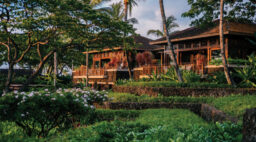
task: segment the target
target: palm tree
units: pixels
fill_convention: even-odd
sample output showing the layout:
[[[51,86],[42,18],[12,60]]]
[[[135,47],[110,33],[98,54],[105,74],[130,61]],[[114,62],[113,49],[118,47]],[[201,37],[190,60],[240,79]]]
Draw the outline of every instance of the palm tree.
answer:
[[[132,13],[132,9],[133,7],[138,5],[137,2],[138,1],[140,0],[123,0],[124,6],[124,21],[128,22],[128,11],[131,16]],[[125,40],[124,41],[124,48],[127,60],[128,65],[128,69],[130,80],[132,77],[130,64],[129,57],[128,50],[126,49]],[[125,32],[124,36],[124,40],[126,36],[127,36]],[[128,9],[129,7],[129,11]]]
[[[176,20],[176,18],[175,17],[171,15],[171,16],[168,17],[166,21],[166,23],[169,34],[170,35],[173,28],[178,27],[180,26],[175,22]],[[154,35],[158,37],[162,37],[165,36],[164,31],[164,29],[161,30],[163,31],[156,29],[158,30],[154,30],[152,29],[148,31],[147,34],[148,35]]]
[[[168,42],[167,49],[170,49],[171,53],[170,51],[171,55],[171,58],[174,64],[174,69],[175,67],[176,74],[178,78],[179,82],[184,82],[183,77],[182,79],[181,71],[180,73],[179,67],[177,63],[177,61],[175,57],[175,53],[169,37],[169,32],[168,30],[166,18],[164,9],[163,0],[159,0],[160,7],[162,19],[163,26],[164,32],[166,36],[167,44]]]
[[[222,61],[224,67],[224,71],[228,84],[235,86],[235,83],[232,78],[230,74],[230,71],[227,64],[227,61],[225,53],[224,41],[223,26],[223,18],[224,4],[224,0],[220,0],[220,17],[219,28],[220,44],[221,51]]]
[[[104,7],[97,10],[99,10],[104,13],[108,14],[111,18],[115,20],[122,21],[124,18],[124,11],[123,7],[122,2],[117,2],[119,3],[114,3],[111,5],[109,6],[111,7]],[[138,22],[139,21],[135,18],[131,18],[127,20],[129,23],[133,24],[137,24]]]

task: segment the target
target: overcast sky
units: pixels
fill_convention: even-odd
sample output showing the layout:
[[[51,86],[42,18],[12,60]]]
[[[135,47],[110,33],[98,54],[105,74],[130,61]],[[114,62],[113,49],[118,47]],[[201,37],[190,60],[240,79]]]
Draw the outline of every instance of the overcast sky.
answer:
[[[138,18],[139,24],[134,25],[136,29],[137,27],[137,33],[138,33],[144,36],[154,39],[156,39],[156,37],[152,36],[147,36],[147,31],[150,29],[161,29],[162,25],[161,24],[161,17],[159,5],[159,1],[157,0],[140,0],[137,7],[134,7],[132,13],[132,17]],[[164,4],[165,8],[166,16],[174,15],[177,19],[176,23],[178,23],[180,27],[179,27],[174,30],[181,30],[189,27],[190,21],[190,19],[181,17],[182,13],[189,10],[189,5],[187,4],[187,0],[164,0]],[[108,3],[104,5],[108,5],[111,3],[118,2],[121,0],[112,0],[112,2]]]

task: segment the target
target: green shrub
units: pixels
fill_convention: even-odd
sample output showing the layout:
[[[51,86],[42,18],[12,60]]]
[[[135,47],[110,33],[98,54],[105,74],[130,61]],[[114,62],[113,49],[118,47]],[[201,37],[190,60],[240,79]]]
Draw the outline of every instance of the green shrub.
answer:
[[[199,75],[192,71],[183,70],[182,73],[184,81],[184,82],[189,83],[196,82],[200,82],[201,79],[200,75]]]
[[[209,75],[207,79],[208,82],[210,82],[218,84],[227,84],[226,77],[223,71],[217,71],[219,72],[215,72],[213,75]]]
[[[48,90],[37,92],[32,91],[27,93],[23,92],[16,92],[4,95],[0,99],[0,121],[6,121],[15,122],[18,126],[22,128],[28,136],[34,135],[46,137],[50,131],[55,128],[63,129],[70,128],[72,124],[72,121],[79,121],[83,117],[91,114],[94,109],[93,104],[95,102],[101,103],[107,99],[105,92],[91,91],[87,91],[80,89],[59,89],[55,92],[49,92]]]
[[[148,81],[142,82],[144,81],[140,81],[136,82],[129,82],[125,84],[119,86],[129,86],[146,87],[174,87],[179,88],[183,87],[192,88],[231,88],[234,87],[227,84],[219,84],[215,83],[201,82],[186,83],[182,83],[171,81]]]
[[[171,68],[168,68],[167,72],[164,74],[162,74],[162,78],[165,80],[175,81],[179,81],[178,80],[175,69],[174,67],[169,67]]]
[[[115,142],[120,142],[118,141],[127,142],[134,140],[134,136],[130,134],[131,132],[138,133],[144,132],[144,130],[149,129],[149,125],[143,125],[139,123],[132,123],[119,121],[115,121],[113,122],[101,122],[86,128],[80,128],[75,130],[71,130],[64,134],[56,138],[57,137],[49,138],[48,142],[49,141],[79,141],[98,142],[110,142],[108,141]],[[142,139],[144,138],[139,138]]]
[[[252,54],[252,55],[248,57],[248,64],[244,65],[246,66],[242,68],[237,68],[236,71],[236,76],[238,76],[241,80],[241,81],[239,85],[242,86],[256,87],[256,77],[255,79],[256,73],[256,56]]]
[[[236,59],[228,58],[228,60],[227,60],[229,64],[244,65],[248,63],[248,61],[244,59]],[[222,65],[222,59],[214,59],[210,61],[210,65]]]
[[[180,132],[173,138],[171,138],[171,142],[189,141],[190,142],[203,142],[207,141],[212,142],[224,142],[222,141],[229,142],[242,141],[242,136],[241,132],[242,128],[241,125],[239,125],[231,123],[220,123],[216,122],[216,124],[211,128],[209,128],[197,126],[196,125],[190,129],[189,129],[184,132]]]

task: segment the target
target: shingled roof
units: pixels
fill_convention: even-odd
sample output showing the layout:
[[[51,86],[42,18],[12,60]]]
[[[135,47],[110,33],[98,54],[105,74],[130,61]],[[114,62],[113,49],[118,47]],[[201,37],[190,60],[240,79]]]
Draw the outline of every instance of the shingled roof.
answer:
[[[137,44],[141,44],[140,46],[135,49],[138,50],[145,50],[150,51],[155,50],[161,48],[161,47],[156,45],[152,45],[149,43],[154,41],[150,39],[143,36],[138,35],[140,36],[136,36],[135,35],[134,40]]]
[[[143,51],[152,51],[161,49],[163,47],[156,45],[152,45],[149,43],[154,41],[150,39],[143,36],[138,35],[133,37],[135,42],[140,45],[134,50]],[[118,47],[110,48],[106,47],[106,48],[99,50],[94,50],[90,51],[87,53],[92,53],[107,52],[115,50],[122,50],[122,47]],[[82,52],[85,54],[88,52],[84,52]]]
[[[170,35],[170,40],[174,42],[177,41],[192,39],[209,37],[212,36],[218,36],[219,34],[218,21],[213,21],[216,23],[215,26],[207,28],[202,28],[194,27],[188,28],[184,30],[176,32]],[[224,22],[224,34],[228,34],[247,35],[253,35],[254,32],[256,32],[256,24],[248,24],[233,22]],[[164,37],[160,38],[149,43],[152,45],[157,45],[167,43],[166,38],[167,37]]]

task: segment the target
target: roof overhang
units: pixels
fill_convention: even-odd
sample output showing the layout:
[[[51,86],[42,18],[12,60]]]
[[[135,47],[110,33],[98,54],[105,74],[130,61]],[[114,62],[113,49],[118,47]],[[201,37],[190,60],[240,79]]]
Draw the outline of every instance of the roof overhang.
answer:
[[[94,50],[86,52],[83,52],[83,54],[89,53],[90,54],[95,53],[106,52],[110,51],[114,51],[122,49],[121,47],[115,47],[113,48],[107,48],[100,50]]]
[[[174,42],[172,43],[181,41],[192,40],[197,39],[210,37],[219,36],[219,33],[210,33],[212,34],[207,34],[195,36],[188,37],[182,38],[171,39],[171,42]],[[245,33],[239,32],[227,31],[223,33],[226,35],[234,35],[249,36],[253,36],[253,33]],[[152,45],[154,45],[167,44],[167,40],[162,40],[164,41],[154,41],[149,43]]]

